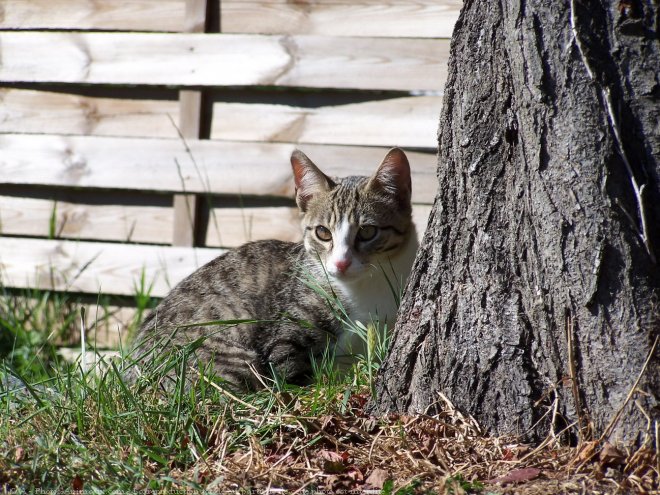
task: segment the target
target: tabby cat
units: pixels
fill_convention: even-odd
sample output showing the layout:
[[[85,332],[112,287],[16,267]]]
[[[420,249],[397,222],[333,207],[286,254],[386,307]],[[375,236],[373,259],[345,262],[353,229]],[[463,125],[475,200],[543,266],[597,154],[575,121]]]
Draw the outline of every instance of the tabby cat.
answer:
[[[281,377],[289,383],[307,383],[312,371],[311,358],[320,358],[329,346],[339,357],[364,351],[363,340],[341,322],[338,313],[367,325],[374,319],[393,325],[396,314],[397,293],[408,277],[418,245],[417,237],[411,217],[411,184],[409,163],[402,149],[390,149],[373,177],[352,176],[340,179],[327,177],[302,151],[294,151],[291,158],[296,190],[296,200],[302,219],[303,243],[296,243],[271,240],[252,242],[219,256],[181,281],[145,320],[137,335],[137,351],[144,351],[150,347],[167,348],[196,341],[195,359],[188,362],[199,365],[212,364],[215,374],[239,389],[261,388],[264,382],[257,375]],[[194,325],[219,320],[255,320],[228,326]]]

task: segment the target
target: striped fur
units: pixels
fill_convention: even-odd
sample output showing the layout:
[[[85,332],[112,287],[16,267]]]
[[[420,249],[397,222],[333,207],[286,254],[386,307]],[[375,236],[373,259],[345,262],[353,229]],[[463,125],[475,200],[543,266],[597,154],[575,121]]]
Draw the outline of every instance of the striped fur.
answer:
[[[210,365],[218,376],[238,389],[258,389],[263,383],[256,375],[272,376],[273,372],[291,383],[306,383],[311,373],[311,358],[320,359],[329,344],[341,353],[356,352],[359,345],[347,332],[336,316],[336,305],[319,295],[319,291],[334,292],[351,317],[365,322],[372,317],[393,323],[396,311],[395,299],[389,288],[388,280],[398,287],[407,279],[417,247],[417,238],[411,219],[409,166],[404,153],[396,148],[390,151],[373,177],[328,178],[299,150],[291,158],[296,186],[296,199],[301,211],[303,243],[292,243],[273,240],[249,243],[222,255],[196,271],[176,286],[143,323],[137,335],[135,350],[144,354],[155,345],[157,351],[179,349],[203,337],[190,363],[199,366]],[[194,324],[220,320],[255,320],[249,323],[201,326]],[[143,366],[154,358],[150,355],[142,359]]]

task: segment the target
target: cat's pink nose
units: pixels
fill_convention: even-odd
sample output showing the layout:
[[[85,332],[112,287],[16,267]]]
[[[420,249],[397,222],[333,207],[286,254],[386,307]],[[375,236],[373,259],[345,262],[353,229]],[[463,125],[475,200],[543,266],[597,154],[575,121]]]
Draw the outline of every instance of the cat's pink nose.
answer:
[[[341,273],[345,273],[347,269],[348,269],[352,262],[352,260],[350,259],[346,259],[344,260],[336,261],[335,264],[336,267],[340,274]]]

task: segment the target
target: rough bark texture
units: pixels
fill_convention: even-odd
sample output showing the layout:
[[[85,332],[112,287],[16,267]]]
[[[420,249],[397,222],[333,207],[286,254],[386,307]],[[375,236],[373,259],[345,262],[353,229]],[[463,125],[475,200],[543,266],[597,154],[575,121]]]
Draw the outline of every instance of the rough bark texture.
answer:
[[[660,81],[659,5],[653,1],[467,0],[455,30],[439,134],[438,194],[424,241],[402,304],[391,350],[379,376],[373,411],[433,411],[441,392],[493,434],[515,433],[538,439],[573,422],[585,433],[602,434],[625,401],[660,331],[658,314],[660,190]],[[616,425],[614,439],[638,440],[648,424],[642,410],[656,422],[660,416],[660,353],[656,348],[633,396]]]

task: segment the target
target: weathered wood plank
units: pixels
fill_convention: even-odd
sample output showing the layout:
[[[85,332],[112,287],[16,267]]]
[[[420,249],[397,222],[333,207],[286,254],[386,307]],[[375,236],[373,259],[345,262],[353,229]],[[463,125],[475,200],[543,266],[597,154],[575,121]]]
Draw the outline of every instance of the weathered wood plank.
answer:
[[[101,293],[121,295],[134,295],[142,273],[149,284],[153,283],[151,295],[163,297],[177,283],[196,269],[223,252],[218,249],[190,248],[86,242],[0,237],[0,270],[5,286],[19,288],[36,288],[89,293]]]
[[[361,145],[386,146],[405,146],[433,149],[437,148],[437,124],[442,102],[442,96],[420,96],[397,98],[344,105],[313,108],[305,108],[266,104],[214,103],[211,138],[224,140]]]
[[[0,92],[0,133],[24,133],[47,134],[52,133],[76,135],[122,136],[178,138],[176,126],[178,107],[178,101],[128,99],[91,97],[55,92],[2,88]]]
[[[442,96],[415,96],[343,105],[306,108],[274,104],[216,102],[213,106],[212,139],[236,141],[253,141],[348,145],[397,146],[435,149],[437,145],[437,128],[442,100]],[[176,138],[178,134],[175,123],[178,110],[176,101],[137,100],[87,97],[62,93],[0,88],[0,133],[53,133],[75,135]]]
[[[54,234],[55,238],[126,242],[138,242],[156,244],[167,244],[172,240],[173,208],[149,206],[93,205],[20,197],[0,196],[0,235],[27,236],[47,238]],[[299,214],[295,207],[264,207],[235,208],[229,207],[213,208],[209,216],[205,242],[206,247],[236,247],[250,241],[266,239],[277,239],[296,242],[301,239]],[[413,214],[420,236],[424,230],[430,209],[429,205],[413,205]],[[54,214],[54,224],[51,230],[51,218]]]
[[[1,283],[8,287],[21,288],[36,288],[52,290],[123,295],[134,295],[143,271],[147,283],[152,285],[151,296],[162,297],[177,283],[192,272],[224,251],[220,249],[200,248],[180,248],[174,247],[86,242],[0,237],[0,265]]]
[[[69,83],[134,85],[221,86],[263,85],[320,88],[344,88],[382,90],[440,90],[444,87],[450,40],[419,39],[349,38],[314,36],[276,36],[227,34],[93,33],[0,31],[0,82]]]
[[[313,5],[307,2],[292,2],[288,0],[221,0],[221,32],[242,33],[292,34],[309,34],[329,36],[417,37],[450,38],[462,4],[460,0],[394,0],[390,1],[368,0],[327,0],[315,1]]]
[[[51,237],[74,239],[90,239],[110,241],[168,244],[172,240],[173,208],[151,206],[92,205],[42,199],[0,196],[0,235]]]
[[[297,208],[287,207],[262,207],[254,208],[249,207],[245,208],[213,208],[210,213],[205,242],[207,246],[235,247],[251,241],[267,239],[277,239],[296,242],[301,239],[299,214]]]
[[[289,158],[296,145],[273,143],[242,143],[215,141],[189,141],[190,155],[180,140],[26,135],[0,135],[0,183],[83,187],[178,192],[293,197],[293,189]],[[371,175],[387,151],[383,148],[341,146],[306,145],[303,150],[325,171],[333,176]],[[412,168],[413,202],[432,204],[437,187],[435,153],[408,152]],[[196,158],[193,164],[190,154]]]
[[[222,0],[220,4],[221,31],[228,33],[301,34],[336,36],[409,37],[450,38],[462,4],[460,0],[394,0],[387,2],[375,0],[317,0],[313,4],[286,0]],[[185,0],[62,0],[1,0],[0,6],[4,10],[0,20],[0,29],[120,30],[127,31],[187,31],[190,21],[200,23],[200,18],[184,20]]]
[[[48,0],[0,0],[0,29],[56,29],[101,30],[152,31],[182,31],[184,26],[185,0]]]
[[[183,90],[179,92],[179,115],[178,132],[186,139],[200,139],[202,105],[202,92],[193,90]]]

